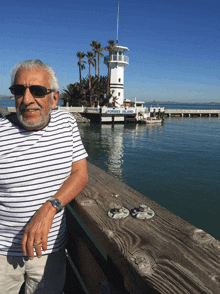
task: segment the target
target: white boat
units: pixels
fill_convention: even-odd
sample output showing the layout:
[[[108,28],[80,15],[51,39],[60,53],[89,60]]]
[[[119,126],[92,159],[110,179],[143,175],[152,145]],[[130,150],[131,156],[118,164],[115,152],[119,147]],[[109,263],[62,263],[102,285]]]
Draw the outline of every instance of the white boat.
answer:
[[[163,117],[162,119],[165,110],[163,106],[163,108],[159,107],[159,103],[157,106],[158,107],[152,107],[153,102],[152,101],[151,107],[149,107],[147,111],[146,108],[144,112],[142,111],[139,112],[136,117],[137,121],[137,122],[149,124],[161,124],[163,121]]]
[[[137,122],[141,123],[150,124],[155,124],[162,123],[163,121],[163,119],[157,116],[151,116],[150,112],[145,113],[141,113],[141,112],[137,115],[136,119],[137,117]]]
[[[149,124],[158,124],[163,122],[163,119],[162,118],[152,117],[146,117],[148,118],[143,118],[139,120],[139,122]]]

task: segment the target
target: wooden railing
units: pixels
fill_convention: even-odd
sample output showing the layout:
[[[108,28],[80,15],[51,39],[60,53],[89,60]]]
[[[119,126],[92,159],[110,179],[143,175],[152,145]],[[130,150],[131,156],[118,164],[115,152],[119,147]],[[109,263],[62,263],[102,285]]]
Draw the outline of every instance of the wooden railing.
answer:
[[[75,270],[82,286],[82,293],[133,293],[190,294],[196,293],[203,294],[220,294],[220,242],[202,230],[196,228],[151,200],[144,196],[92,164],[88,163],[89,179],[88,185],[78,197],[69,206],[67,224],[69,239],[67,246],[68,256],[73,261]],[[130,210],[142,204],[146,205],[156,212],[152,219],[145,220],[135,219],[130,215],[123,219],[112,219],[106,214],[110,209],[124,207]],[[69,266],[66,288],[75,287],[71,275]],[[111,289],[111,292],[105,291],[100,289]]]

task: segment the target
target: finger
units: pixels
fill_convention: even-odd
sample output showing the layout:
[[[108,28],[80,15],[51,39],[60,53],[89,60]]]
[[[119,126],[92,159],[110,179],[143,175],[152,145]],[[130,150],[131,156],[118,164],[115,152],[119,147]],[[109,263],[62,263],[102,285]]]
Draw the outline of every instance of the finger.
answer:
[[[34,231],[32,235],[30,235],[34,237],[32,238],[28,238],[27,247],[29,259],[33,259],[34,257],[34,247],[35,249],[36,254],[39,258],[40,257],[42,256],[41,249],[41,233]]]
[[[34,245],[35,251],[38,258],[40,258],[42,256],[41,245],[41,241],[37,242],[35,242]]]
[[[21,241],[21,245],[23,254],[27,256],[27,251],[26,246],[28,235],[29,234],[25,233],[24,234]]]
[[[47,249],[47,244],[48,238],[48,234],[43,234],[42,237],[42,248],[45,252]]]
[[[34,248],[33,250],[34,244],[33,246],[34,242],[34,238],[32,238],[29,236],[27,240],[26,246],[27,250],[27,254],[30,260],[34,259]]]

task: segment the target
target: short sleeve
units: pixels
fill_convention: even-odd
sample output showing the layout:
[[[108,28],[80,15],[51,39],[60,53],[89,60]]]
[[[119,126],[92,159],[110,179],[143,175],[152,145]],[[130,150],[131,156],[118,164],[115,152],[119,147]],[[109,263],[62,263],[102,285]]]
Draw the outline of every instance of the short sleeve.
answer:
[[[70,128],[72,136],[73,149],[72,154],[72,162],[76,162],[87,157],[88,157],[88,155],[83,144],[77,124],[77,123],[73,115],[69,114],[69,118]]]

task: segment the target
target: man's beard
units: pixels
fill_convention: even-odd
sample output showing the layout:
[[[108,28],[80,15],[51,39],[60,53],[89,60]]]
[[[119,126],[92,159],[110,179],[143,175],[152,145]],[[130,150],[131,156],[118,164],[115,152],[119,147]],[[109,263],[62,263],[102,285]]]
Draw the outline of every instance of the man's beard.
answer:
[[[16,108],[17,117],[21,124],[27,129],[38,130],[44,127],[49,120],[50,115],[52,108],[52,104],[51,102],[49,112],[46,114],[44,109],[43,111],[41,107],[40,112],[41,112],[40,119],[36,122],[29,122],[23,119],[22,113],[21,113],[19,109]]]

